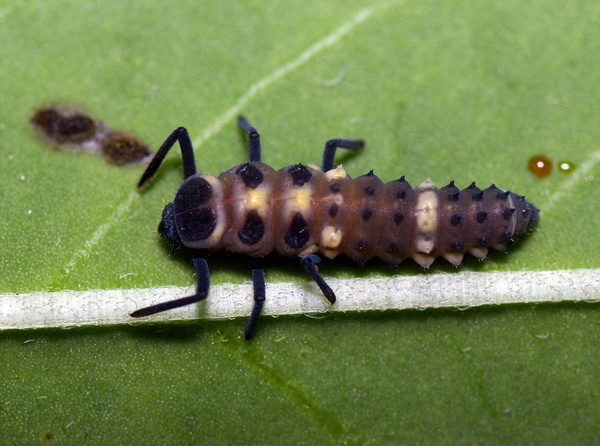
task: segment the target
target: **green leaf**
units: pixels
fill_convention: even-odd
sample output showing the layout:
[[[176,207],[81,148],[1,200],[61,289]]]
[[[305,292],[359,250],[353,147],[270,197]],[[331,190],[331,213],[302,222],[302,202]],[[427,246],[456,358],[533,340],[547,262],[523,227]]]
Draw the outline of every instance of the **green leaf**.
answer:
[[[600,166],[599,10],[593,1],[480,2],[360,2],[222,2],[175,5],[166,2],[81,4],[33,1],[0,7],[3,106],[0,112],[1,294],[124,289],[194,285],[193,269],[185,256],[171,256],[155,232],[163,205],[171,200],[182,178],[180,157],[172,153],[145,194],[133,191],[143,168],[110,166],[93,154],[71,154],[52,150],[34,134],[28,121],[36,107],[53,103],[79,104],[112,128],[131,131],[156,148],[175,127],[185,125],[191,133],[200,170],[216,174],[248,158],[245,143],[234,121],[241,112],[261,131],[264,161],[277,168],[299,162],[319,162],[324,141],[333,137],[364,138],[368,145],[360,155],[340,154],[338,159],[353,177],[373,169],[385,182],[403,175],[415,186],[429,176],[439,186],[453,179],[462,188],[474,180],[522,193],[542,211],[538,229],[508,254],[495,253],[484,263],[466,260],[463,270],[476,272],[588,270],[591,278],[600,266],[598,183]],[[599,439],[598,304],[495,306],[465,311],[448,310],[330,313],[323,318],[262,317],[253,342],[242,341],[244,320],[161,323],[131,327],[12,331],[0,333],[0,360],[6,370],[0,389],[0,423],[6,443],[29,444],[53,439],[72,444],[161,444],[436,443],[595,443]],[[344,260],[322,264],[325,278],[418,277],[422,272],[409,261],[396,272],[375,261],[363,267]],[[229,256],[210,257],[212,284],[247,282],[250,261]],[[527,171],[527,159],[540,152],[555,162],[566,158],[578,167],[572,175],[555,172],[542,180]],[[267,281],[309,283],[294,259],[269,259]],[[453,270],[440,260],[424,277]],[[600,299],[599,282],[590,281],[589,300]]]

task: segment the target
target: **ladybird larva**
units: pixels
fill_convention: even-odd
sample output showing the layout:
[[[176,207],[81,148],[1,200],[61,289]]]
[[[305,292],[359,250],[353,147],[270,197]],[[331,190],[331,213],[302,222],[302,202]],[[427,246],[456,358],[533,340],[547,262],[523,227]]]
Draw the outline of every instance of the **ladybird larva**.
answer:
[[[130,316],[141,317],[196,302],[207,297],[209,285],[208,267],[202,255],[203,250],[221,250],[261,258],[273,252],[283,256],[299,256],[302,264],[332,304],[337,297],[317,270],[321,255],[330,258],[343,254],[361,264],[377,256],[394,267],[409,257],[427,269],[438,256],[458,266],[467,252],[483,260],[490,249],[505,250],[506,244],[529,231],[538,221],[538,210],[522,196],[491,186],[481,191],[474,183],[461,190],[452,182],[438,190],[429,178],[414,189],[403,177],[385,184],[372,172],[352,179],[341,166],[332,169],[336,148],[358,149],[364,146],[363,140],[330,139],[325,145],[322,169],[312,165],[295,164],[276,170],[260,162],[260,138],[258,132],[241,116],[238,121],[249,137],[250,161],[236,166],[215,177],[207,174],[197,174],[191,141],[185,128],[177,128],[163,144],[138,182],[138,191],[147,187],[170,148],[178,141],[182,152],[185,178],[173,201],[165,207],[160,227],[164,237],[175,246],[183,245],[197,251],[193,258],[197,274],[197,290],[196,295],[136,310]],[[264,271],[259,267],[253,270],[254,307],[246,328],[246,339],[252,338],[265,298]]]

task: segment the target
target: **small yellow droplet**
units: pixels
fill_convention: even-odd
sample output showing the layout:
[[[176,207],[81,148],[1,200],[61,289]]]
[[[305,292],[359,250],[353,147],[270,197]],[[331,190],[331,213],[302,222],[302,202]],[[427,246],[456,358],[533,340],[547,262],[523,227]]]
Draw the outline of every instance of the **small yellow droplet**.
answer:
[[[575,171],[576,167],[573,163],[569,161],[563,160],[558,163],[558,171],[564,173],[569,173],[569,174]]]

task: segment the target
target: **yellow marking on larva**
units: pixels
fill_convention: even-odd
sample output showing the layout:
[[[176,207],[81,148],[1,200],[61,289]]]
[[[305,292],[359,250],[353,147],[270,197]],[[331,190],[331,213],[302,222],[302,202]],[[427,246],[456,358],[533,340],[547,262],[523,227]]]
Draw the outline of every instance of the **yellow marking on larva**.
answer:
[[[343,179],[348,177],[347,173],[345,171],[342,165],[338,165],[338,167],[334,169],[328,171],[324,174],[326,179],[330,180]]]
[[[464,255],[460,253],[443,253],[442,256],[448,261],[455,266],[457,266],[462,262]]]
[[[415,248],[417,252],[429,254],[432,251],[434,247],[434,243],[432,239],[427,239],[423,236],[422,235],[418,235],[415,244]]]
[[[203,247],[212,247],[218,245],[222,238],[225,231],[226,225],[225,210],[222,204],[223,202],[223,186],[220,180],[213,176],[206,174],[200,176],[209,183],[212,188],[213,194],[212,202],[217,218],[215,227],[211,235],[202,242]]]
[[[247,211],[257,210],[261,215],[265,209],[267,205],[267,201],[268,195],[266,189],[263,187],[259,187],[247,191],[244,197],[244,206]]]
[[[339,254],[337,250],[322,249],[321,254],[330,259],[332,259],[336,257]]]
[[[424,268],[429,268],[434,261],[436,257],[427,254],[415,253],[414,252],[411,256],[418,264]]]
[[[321,233],[321,244],[325,249],[332,250],[336,250],[339,246],[342,240],[343,235],[342,231],[339,227],[331,226],[325,226]]]
[[[480,260],[481,260],[485,259],[488,253],[488,248],[484,247],[474,247],[469,250],[469,253]]]
[[[324,205],[329,206],[332,204],[335,204],[339,206],[343,205],[344,201],[343,196],[340,194],[328,194],[330,195],[326,195],[322,201]]]
[[[302,256],[309,254],[313,254],[317,252],[318,252],[318,247],[315,243],[315,245],[312,245],[305,249],[297,255]]]
[[[438,225],[438,198],[434,189],[435,187],[429,178],[416,188],[417,196],[417,202],[415,207],[416,219],[416,234],[415,247],[417,252],[426,253],[430,253],[434,247],[434,235]]]
[[[308,186],[309,187],[293,188],[286,194],[285,199],[288,211],[293,212],[299,212],[304,215],[308,215],[313,205],[313,197],[312,199],[313,192],[312,187]]]

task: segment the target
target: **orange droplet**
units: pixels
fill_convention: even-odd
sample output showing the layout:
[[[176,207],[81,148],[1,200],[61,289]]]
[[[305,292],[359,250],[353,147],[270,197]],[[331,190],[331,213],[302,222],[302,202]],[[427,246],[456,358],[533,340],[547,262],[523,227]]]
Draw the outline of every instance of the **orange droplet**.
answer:
[[[540,178],[544,178],[550,175],[552,168],[552,162],[548,158],[543,155],[536,155],[529,160],[528,165],[529,170],[536,176]]]

